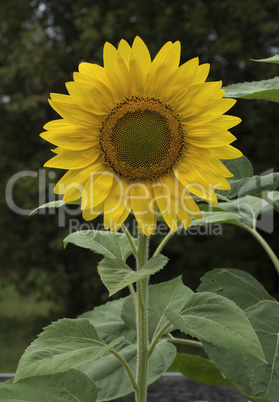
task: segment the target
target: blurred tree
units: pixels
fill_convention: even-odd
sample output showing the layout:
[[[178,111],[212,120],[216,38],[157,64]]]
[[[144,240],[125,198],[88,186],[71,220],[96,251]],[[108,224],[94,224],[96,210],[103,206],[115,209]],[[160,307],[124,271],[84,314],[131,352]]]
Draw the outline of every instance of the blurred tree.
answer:
[[[66,306],[67,315],[74,315],[103,301],[108,296],[97,277],[96,268],[98,257],[77,248],[69,247],[63,252],[62,240],[68,232],[71,218],[67,218],[64,227],[59,227],[56,215],[37,215],[30,217],[17,214],[8,208],[4,194],[6,185],[13,175],[26,170],[32,171],[33,176],[25,176],[16,181],[12,192],[13,200],[20,208],[31,209],[37,206],[44,192],[48,195],[59,175],[50,171],[39,172],[43,164],[50,156],[50,146],[38,136],[46,122],[58,117],[47,104],[48,92],[66,93],[64,83],[72,79],[72,73],[81,61],[102,63],[102,48],[106,40],[116,45],[122,37],[131,42],[137,34],[147,43],[153,56],[167,40],[180,40],[182,44],[182,62],[199,55],[201,62],[209,62],[211,66],[210,80],[222,79],[224,84],[270,78],[277,74],[278,66],[253,63],[250,59],[264,58],[279,52],[278,22],[279,0],[210,0],[147,0],[130,1],[112,0],[10,0],[1,6],[0,21],[0,107],[1,129],[0,143],[1,193],[0,207],[2,240],[0,247],[1,263],[0,282],[13,281],[22,292],[35,294],[43,298],[52,298]],[[184,273],[187,282],[194,285],[205,270],[218,266],[241,267],[245,258],[253,274],[263,276],[263,265],[268,266],[264,281],[272,287],[272,267],[262,251],[252,258],[247,249],[254,246],[254,240],[230,227],[224,230],[224,237],[179,236],[178,240],[170,242],[166,252],[173,257],[171,269],[165,271],[166,277],[179,272]],[[234,132],[239,139],[237,146],[250,158],[258,174],[270,168],[277,169],[278,142],[277,137],[279,118],[276,105],[265,102],[239,101],[233,112],[244,120]],[[249,248],[243,246],[243,238]]]

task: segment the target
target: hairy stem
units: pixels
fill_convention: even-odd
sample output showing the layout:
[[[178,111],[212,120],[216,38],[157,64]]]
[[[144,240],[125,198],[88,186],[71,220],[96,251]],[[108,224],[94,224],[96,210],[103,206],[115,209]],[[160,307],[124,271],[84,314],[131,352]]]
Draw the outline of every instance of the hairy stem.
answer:
[[[279,273],[279,260],[276,255],[273,251],[269,245],[261,235],[254,229],[250,229],[252,228],[245,227],[258,241],[260,243],[267,253],[272,261],[278,273]]]
[[[147,389],[148,367],[148,278],[137,281],[137,344],[138,348],[137,363],[137,384],[138,388],[136,391],[136,402],[146,402],[147,398]],[[138,239],[137,269],[138,270],[142,269],[147,260],[148,248],[148,238],[143,234],[139,234]]]
[[[133,239],[133,238],[128,230],[124,224],[121,227],[128,240],[130,243],[132,249],[135,256],[137,256],[137,254],[138,250],[136,245]]]
[[[153,340],[149,348],[148,355],[148,357],[150,357],[156,345],[163,334],[164,334],[165,330],[172,324],[169,322],[166,324],[165,324],[153,339]]]
[[[159,254],[165,245],[172,236],[184,227],[181,224],[177,229],[177,230],[178,231],[174,232],[170,230],[166,236],[163,239],[155,251],[153,256],[155,256]]]
[[[124,367],[128,375],[132,385],[135,391],[139,390],[138,389],[138,386],[136,382],[133,374],[130,368],[130,367],[126,361],[118,352],[113,349],[111,349],[110,352],[118,358]]]
[[[202,343],[197,341],[186,339],[180,338],[176,338],[172,336],[171,336],[168,342],[176,344],[181,344],[189,346],[194,346],[199,348],[203,348],[203,347]]]

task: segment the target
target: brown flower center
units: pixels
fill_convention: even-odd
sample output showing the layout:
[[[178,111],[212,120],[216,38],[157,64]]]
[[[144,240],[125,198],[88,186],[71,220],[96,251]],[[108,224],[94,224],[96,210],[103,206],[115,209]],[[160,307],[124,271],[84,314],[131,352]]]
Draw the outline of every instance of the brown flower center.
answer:
[[[140,97],[134,96],[118,104],[103,121],[100,133],[100,147],[106,161],[114,172],[119,176],[129,180],[136,181],[151,180],[168,173],[181,155],[184,144],[184,132],[178,117],[169,106],[157,99],[145,97]]]

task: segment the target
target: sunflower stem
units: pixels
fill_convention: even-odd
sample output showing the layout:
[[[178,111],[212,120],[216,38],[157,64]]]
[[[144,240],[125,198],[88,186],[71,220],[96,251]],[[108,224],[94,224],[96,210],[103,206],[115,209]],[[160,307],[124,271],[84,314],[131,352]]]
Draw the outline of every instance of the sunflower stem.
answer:
[[[126,371],[129,377],[131,383],[135,391],[138,389],[137,383],[136,382],[132,371],[130,367],[126,361],[118,352],[113,349],[111,349],[110,352],[117,357],[122,364]]]
[[[178,338],[174,337],[169,334],[170,336],[170,340],[169,338],[168,342],[176,344],[180,344],[188,346],[194,346],[199,348],[203,348],[203,344],[200,342],[188,339]]]
[[[178,231],[174,232],[170,230],[166,236],[163,239],[157,248],[153,255],[154,256],[158,255],[161,251],[165,245],[168,241],[176,232],[180,231],[183,227],[181,224],[177,229],[177,230]]]
[[[274,209],[275,210],[278,212],[279,212],[279,204],[272,199],[268,196],[268,192],[267,191],[263,191],[262,194],[262,199],[263,199],[269,203]]]
[[[137,348],[138,346],[137,355],[137,384],[138,388],[136,391],[136,402],[146,402],[147,398],[148,360],[148,286],[148,277],[137,282]],[[138,234],[137,270],[141,270],[147,260],[148,250],[148,237],[143,234]]]
[[[276,269],[278,274],[279,274],[279,260],[274,252],[269,245],[265,240],[260,234],[259,232],[254,229],[247,227],[245,227],[258,241],[262,246],[269,256],[274,265]]]
[[[132,249],[135,256],[137,256],[137,254],[138,250],[136,245],[129,231],[124,224],[121,227],[128,240],[130,243]]]
[[[153,339],[149,348],[148,355],[149,359],[155,347],[159,340],[166,330],[171,324],[169,321],[167,324],[165,324]]]

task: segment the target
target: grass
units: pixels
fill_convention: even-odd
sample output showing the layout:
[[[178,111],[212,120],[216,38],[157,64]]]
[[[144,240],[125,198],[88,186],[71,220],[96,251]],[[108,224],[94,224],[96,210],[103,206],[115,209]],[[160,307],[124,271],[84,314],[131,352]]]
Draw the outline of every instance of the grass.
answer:
[[[37,302],[30,298],[20,296],[12,286],[0,292],[0,373],[15,372],[19,360],[25,349],[36,337],[42,330],[42,328],[49,324],[53,320],[57,319],[59,312],[55,311],[54,303],[45,301]]]

